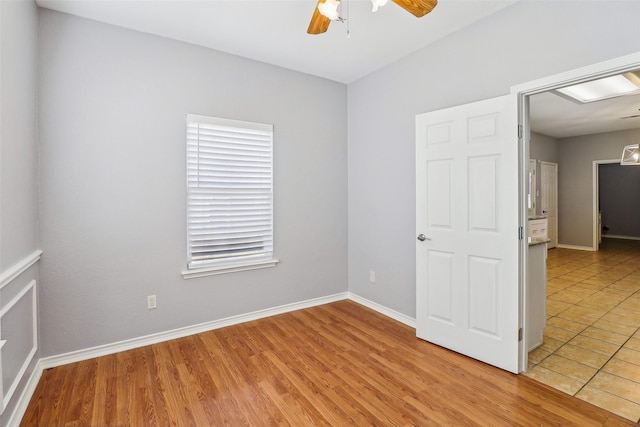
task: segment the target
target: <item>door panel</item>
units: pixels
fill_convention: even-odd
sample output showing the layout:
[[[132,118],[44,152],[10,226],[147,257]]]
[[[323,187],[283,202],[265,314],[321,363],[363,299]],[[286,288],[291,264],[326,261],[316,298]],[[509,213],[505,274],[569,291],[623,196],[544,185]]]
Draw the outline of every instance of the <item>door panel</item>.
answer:
[[[498,192],[499,190],[497,185],[499,164],[499,159],[495,156],[487,156],[485,157],[475,157],[469,158],[468,164],[469,182],[469,199],[468,203],[469,215],[469,226],[471,230],[480,231],[497,232],[498,223],[499,207],[497,203]]]
[[[518,372],[518,318],[519,296],[518,263],[519,246],[518,235],[518,162],[516,96],[511,95],[420,115],[416,119],[417,234],[425,234],[426,240],[417,242],[417,336],[421,338],[513,372]]]
[[[452,161],[449,159],[427,162],[428,185],[427,194],[429,199],[427,203],[428,212],[427,213],[427,221],[430,227],[446,228],[450,228],[452,224],[451,209],[452,177],[453,179]]]
[[[435,320],[441,321],[452,325],[452,315],[453,309],[452,305],[453,297],[453,253],[437,251],[429,251],[428,255],[429,273],[429,282],[438,282],[439,286],[433,286],[428,288],[428,315]]]

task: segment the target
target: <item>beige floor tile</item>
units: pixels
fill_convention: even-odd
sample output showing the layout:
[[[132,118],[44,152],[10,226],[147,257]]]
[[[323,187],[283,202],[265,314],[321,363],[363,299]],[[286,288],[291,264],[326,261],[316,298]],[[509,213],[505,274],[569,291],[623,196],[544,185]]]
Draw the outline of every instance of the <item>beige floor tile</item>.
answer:
[[[592,326],[602,329],[628,336],[632,335],[637,331],[637,327],[623,325],[605,320],[601,319],[592,324]]]
[[[638,365],[640,365],[640,351],[636,351],[625,347],[622,347],[614,356],[614,358]]]
[[[613,289],[618,289],[628,291],[632,291],[634,292],[640,289],[640,284],[638,283],[639,282],[622,279],[610,285],[609,287]]]
[[[556,317],[553,317],[547,321],[547,326],[552,326],[576,333],[582,332],[587,326],[584,324]]]
[[[574,284],[579,280],[571,278],[563,277],[563,275],[569,273],[567,272],[571,271],[564,268],[554,267],[547,267],[547,276],[553,280],[568,284]]]
[[[633,350],[640,352],[640,338],[630,338],[624,345],[625,348]]]
[[[529,365],[528,376],[570,394],[578,392],[579,397],[636,422],[640,419],[640,342],[640,243],[614,239],[604,239],[602,251],[588,252],[558,248],[548,251],[547,264],[547,326],[543,345],[529,354]],[[576,389],[577,384],[588,382],[580,389]],[[638,395],[631,398],[628,393]]]
[[[555,354],[573,360],[591,367],[599,369],[606,364],[609,359],[609,356],[583,348],[568,344],[566,344],[556,351]]]
[[[546,293],[546,294],[548,298],[551,294],[552,295],[562,289],[555,287],[548,285],[547,284]]]
[[[538,365],[526,373],[525,375],[538,381],[571,395],[574,395],[584,384],[584,383],[568,377]]]
[[[637,312],[640,312],[640,299],[636,300],[637,299],[628,299],[620,303],[619,307],[629,310]]]
[[[615,332],[609,331],[591,326],[585,329],[581,334],[596,339],[618,345],[623,345],[629,338],[627,335],[619,334]]]
[[[599,312],[605,314],[615,307],[616,307],[616,303],[605,301],[599,301],[599,298],[593,298],[589,297],[582,300],[577,303],[579,306],[588,308]]]
[[[623,306],[623,302],[619,305],[611,309],[611,313],[622,316],[628,318],[632,321],[634,321],[636,325],[640,326],[640,315],[637,311],[626,309]]]
[[[598,388],[607,392],[634,402],[635,404],[640,404],[640,383],[624,378],[622,378],[607,372],[599,371],[590,382],[591,386]]]
[[[569,359],[553,354],[542,361],[539,365],[557,373],[561,374],[586,384],[597,372],[597,369]]]
[[[578,333],[564,329],[558,328],[554,326],[549,325],[544,328],[544,338],[551,338],[565,342],[567,342],[573,338]]]
[[[630,363],[620,359],[613,357],[601,370],[615,375],[624,378],[640,383],[640,365]]]
[[[596,321],[600,318],[603,317],[604,313],[599,311],[583,307],[575,306],[575,305],[569,307],[563,311],[557,314],[557,316],[565,319],[574,321],[582,323],[589,325]]]
[[[574,291],[563,290],[549,296],[548,301],[552,300],[572,304],[577,304],[583,300],[586,296]]]
[[[637,328],[639,326],[638,319],[616,313],[610,312],[606,314],[600,319],[623,325],[635,327]]]
[[[559,340],[553,338],[547,337],[545,337],[542,345],[537,348],[546,351],[551,352],[555,351],[565,344],[565,341]]]
[[[555,286],[562,287],[563,289],[578,283],[576,280],[559,277],[552,277],[548,282],[548,284],[552,284]]]
[[[640,417],[640,405],[634,403],[628,400],[619,397],[594,387],[588,384],[576,394],[576,397],[621,416],[634,422],[637,422]]]
[[[547,314],[552,316],[557,315],[570,307],[572,305],[564,302],[555,301],[551,300],[547,300],[547,304],[546,308]]]
[[[569,341],[569,344],[583,348],[606,355],[607,356],[612,356],[622,345],[614,344],[587,336],[583,332]]]
[[[584,282],[580,282],[576,284],[571,288],[581,291],[588,292],[589,294],[593,294],[603,289],[604,287],[603,285],[599,285],[589,284]]]
[[[591,276],[593,277],[585,278],[584,283],[600,285],[610,285],[615,282],[615,279],[606,277]]]
[[[548,356],[552,353],[540,347],[537,348],[528,353],[528,359],[529,363],[538,364]]]
[[[608,298],[612,301],[616,301],[618,303],[622,302],[634,293],[630,291],[619,290],[608,287],[598,292]]]

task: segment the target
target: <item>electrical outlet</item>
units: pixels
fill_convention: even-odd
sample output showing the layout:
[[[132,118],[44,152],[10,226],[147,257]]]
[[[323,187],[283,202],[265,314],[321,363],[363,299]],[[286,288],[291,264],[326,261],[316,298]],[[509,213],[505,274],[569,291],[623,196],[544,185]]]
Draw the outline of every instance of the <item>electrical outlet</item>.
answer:
[[[147,305],[148,309],[153,309],[157,308],[157,306],[156,295],[149,295],[147,298]]]
[[[369,276],[370,283],[376,283],[376,276],[375,271],[371,270],[370,269]]]

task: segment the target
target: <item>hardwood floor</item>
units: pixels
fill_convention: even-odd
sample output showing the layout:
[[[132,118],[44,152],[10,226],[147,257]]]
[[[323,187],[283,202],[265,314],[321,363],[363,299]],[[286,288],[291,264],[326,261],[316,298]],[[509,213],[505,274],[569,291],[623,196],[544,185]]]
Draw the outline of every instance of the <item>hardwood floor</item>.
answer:
[[[252,426],[275,425],[307,426],[311,425],[452,426],[606,426],[637,425],[618,416],[525,377],[511,374],[417,339],[415,330],[351,301],[340,301],[103,357],[45,370],[20,426]]]

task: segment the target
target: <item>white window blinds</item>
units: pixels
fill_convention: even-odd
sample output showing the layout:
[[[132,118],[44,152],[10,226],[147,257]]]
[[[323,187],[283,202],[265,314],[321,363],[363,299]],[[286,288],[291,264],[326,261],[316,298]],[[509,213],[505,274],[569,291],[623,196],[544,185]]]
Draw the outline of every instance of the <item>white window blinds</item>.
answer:
[[[273,258],[273,216],[272,161],[273,125],[244,122],[189,114],[187,118],[187,176],[188,198],[187,214],[188,242],[188,265],[189,269],[220,265],[259,262]]]

